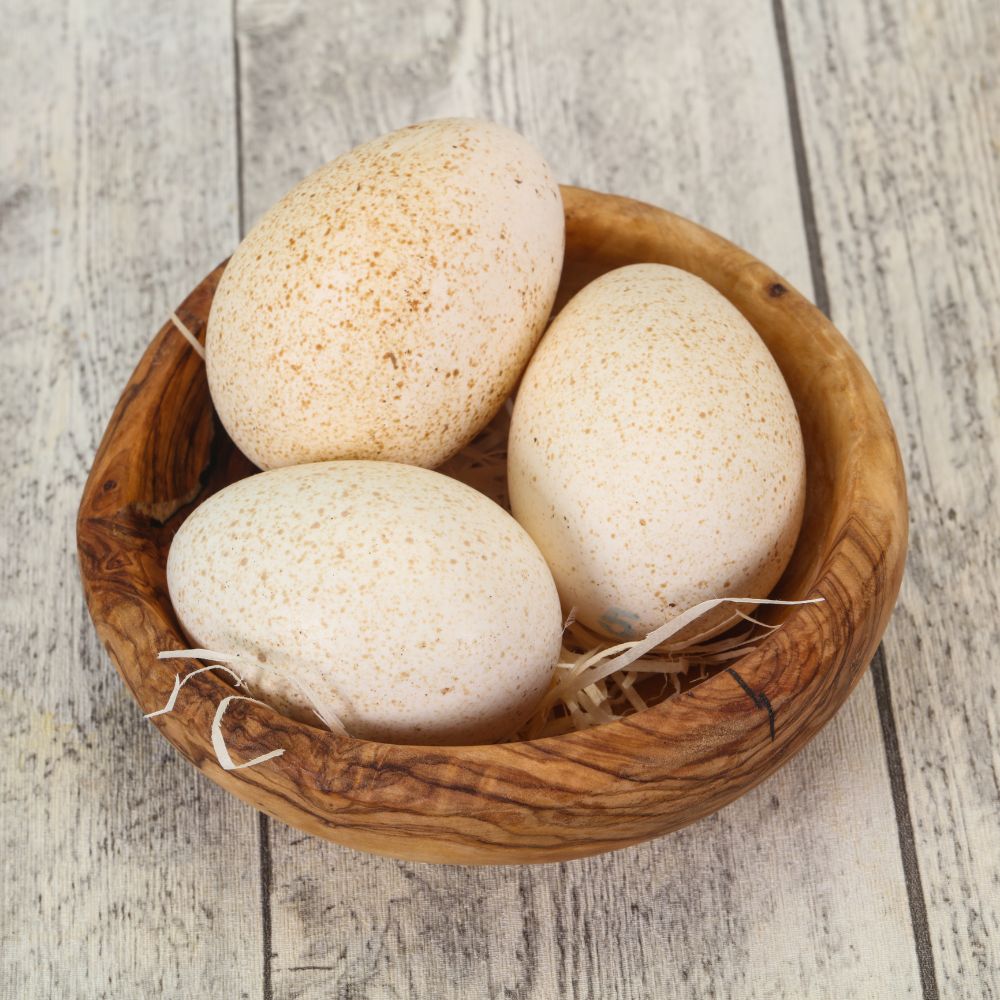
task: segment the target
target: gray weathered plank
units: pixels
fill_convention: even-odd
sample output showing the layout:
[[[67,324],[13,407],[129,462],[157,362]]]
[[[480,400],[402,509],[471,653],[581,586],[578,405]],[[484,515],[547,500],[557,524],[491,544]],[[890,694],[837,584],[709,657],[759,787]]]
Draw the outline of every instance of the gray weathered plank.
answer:
[[[920,996],[889,805],[878,801],[885,778],[880,745],[866,746],[858,733],[879,730],[870,690],[863,690],[848,703],[845,723],[833,723],[786,771],[729,809],[673,836],[615,854],[576,862],[532,868],[465,869],[416,865],[360,855],[274,825],[274,997],[512,997],[539,1000],[562,997],[614,1000],[653,998],[857,996],[890,999]],[[876,804],[856,809],[869,796]]]
[[[834,319],[858,344],[881,387],[898,432],[908,475],[913,526],[908,567],[896,616],[885,643],[940,995],[1000,997],[1000,720],[993,664],[1000,644],[1000,508],[995,497],[1000,464],[1000,380],[997,332],[1000,322],[1000,5],[974,0],[912,0],[891,4],[817,2],[789,5],[788,16],[822,248]]]
[[[361,856],[272,825],[274,993],[276,997],[647,997],[855,995],[917,997],[920,988],[873,688],[867,678],[834,723],[801,756],[761,789],[691,830],[610,857],[524,870],[433,868]],[[308,170],[366,138],[422,118],[458,113],[492,116],[522,130],[543,150],[563,180],[636,196],[679,210],[731,236],[809,290],[809,264],[801,220],[780,61],[769,4],[665,3],[635,8],[610,2],[367,4],[346,6],[242,0],[239,7],[246,215],[251,220]]]
[[[0,662],[0,814],[3,918],[0,922],[0,996],[10,998],[260,996],[261,961],[255,817],[183,763],[142,719],[100,648],[85,609],[76,566],[74,519],[82,485],[105,422],[143,347],[186,291],[232,247],[236,237],[234,97],[230,16],[226,5],[92,2],[27,4],[3,2],[0,72],[0,268],[4,289],[0,389],[4,474],[0,479],[0,579],[4,624]]]

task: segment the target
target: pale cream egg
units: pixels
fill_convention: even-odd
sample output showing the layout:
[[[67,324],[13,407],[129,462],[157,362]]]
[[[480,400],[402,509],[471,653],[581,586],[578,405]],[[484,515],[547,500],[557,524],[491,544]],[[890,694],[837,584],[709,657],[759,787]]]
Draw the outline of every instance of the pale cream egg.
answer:
[[[167,577],[171,600],[183,629],[194,646],[236,656],[253,693],[293,717],[318,725],[316,708],[335,715],[355,737],[399,743],[452,744],[490,742],[510,733],[527,719],[548,687],[559,654],[562,622],[554,581],[537,547],[510,514],[476,491],[439,473],[389,462],[345,461],[309,464],[269,471],[234,483],[200,505],[179,529],[168,554]]]
[[[454,454],[486,424],[510,394],[542,332],[554,300],[563,260],[564,218],[560,190],[542,156],[519,134],[491,122],[454,118],[420,123],[359,146],[308,176],[263,216],[236,250],[222,276],[211,309],[206,338],[207,371],[213,403],[232,440],[258,467],[267,468],[338,458],[382,459],[433,467]]]
[[[512,510],[548,560],[563,601],[585,625],[607,636],[637,639],[700,601],[722,597],[766,597],[785,568],[799,532],[806,491],[803,441],[794,403],[776,362],[752,326],[726,298],[693,274],[661,264],[637,264],[606,273],[579,292],[553,321],[525,373],[513,410],[508,466]],[[725,605],[699,624],[707,629],[733,614]]]

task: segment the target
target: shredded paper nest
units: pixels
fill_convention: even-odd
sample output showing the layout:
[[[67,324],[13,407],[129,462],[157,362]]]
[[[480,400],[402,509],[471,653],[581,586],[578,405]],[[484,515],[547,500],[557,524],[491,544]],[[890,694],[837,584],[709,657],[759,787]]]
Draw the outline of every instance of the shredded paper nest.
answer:
[[[572,612],[564,630],[563,646],[551,688],[530,720],[508,739],[512,741],[541,738],[608,723],[647,708],[708,678],[722,665],[742,657],[752,645],[777,628],[739,610],[763,604],[792,604],[803,603],[734,598],[710,600],[686,611],[641,640],[615,644],[573,620]],[[477,489],[510,511],[506,474],[507,446],[512,405],[510,401],[476,439],[438,470]],[[720,625],[680,642],[670,639],[722,603],[730,603],[734,610],[719,639]]]
[[[535,739],[606,724],[646,709],[709,678],[718,666],[744,656],[749,647],[780,626],[768,624],[739,610],[736,605],[800,603],[735,598],[706,601],[677,616],[641,640],[613,644],[571,619],[564,632],[563,647],[550,689],[527,724],[511,738],[516,740]],[[675,643],[669,639],[724,602],[735,605],[729,624],[732,630],[721,638],[710,638],[706,632]],[[718,626],[712,627],[711,636],[718,634]]]

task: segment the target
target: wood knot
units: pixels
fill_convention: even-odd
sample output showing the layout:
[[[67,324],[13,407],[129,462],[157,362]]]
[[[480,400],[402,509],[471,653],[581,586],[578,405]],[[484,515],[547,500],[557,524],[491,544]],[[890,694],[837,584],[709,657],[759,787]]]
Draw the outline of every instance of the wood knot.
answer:
[[[781,282],[774,282],[769,286],[768,291],[769,296],[773,298],[778,298],[784,295],[789,290]]]
[[[103,489],[105,492],[109,492],[115,489],[118,485],[116,480],[112,479],[107,479],[103,484]]]

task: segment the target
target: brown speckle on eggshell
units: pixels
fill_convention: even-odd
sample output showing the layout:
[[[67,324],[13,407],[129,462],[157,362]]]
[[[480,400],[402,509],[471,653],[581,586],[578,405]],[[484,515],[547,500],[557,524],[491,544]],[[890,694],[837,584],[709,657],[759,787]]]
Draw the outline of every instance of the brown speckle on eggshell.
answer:
[[[511,732],[528,717],[549,685],[560,647],[561,613],[553,579],[537,547],[509,514],[471,488],[436,472],[389,462],[338,461],[272,470],[234,483],[199,506],[177,532],[167,559],[168,588],[177,616],[194,646],[237,655],[254,693],[288,715],[319,724],[303,686],[338,716],[352,736],[388,742],[446,744],[489,742]]]
[[[263,468],[339,458],[382,459],[435,467],[456,452],[488,422],[511,392],[545,326],[558,285],[564,250],[564,215],[559,188],[541,156],[522,136],[499,125],[471,119],[442,119],[416,125],[369,142],[327,164],[296,186],[257,223],[229,261],[213,301],[206,338],[207,371],[213,402],[228,433],[249,458]]]
[[[804,448],[796,410],[779,368],[753,327],[725,297],[693,274],[662,264],[637,264],[606,273],[578,293],[554,320],[527,369],[514,406],[509,445],[508,473],[512,510],[545,554],[565,605],[575,607],[579,621],[609,637],[639,638],[700,601],[727,596],[766,597],[780,576],[794,547],[801,521],[805,494]],[[699,632],[723,620],[732,610],[724,608],[699,623]]]

